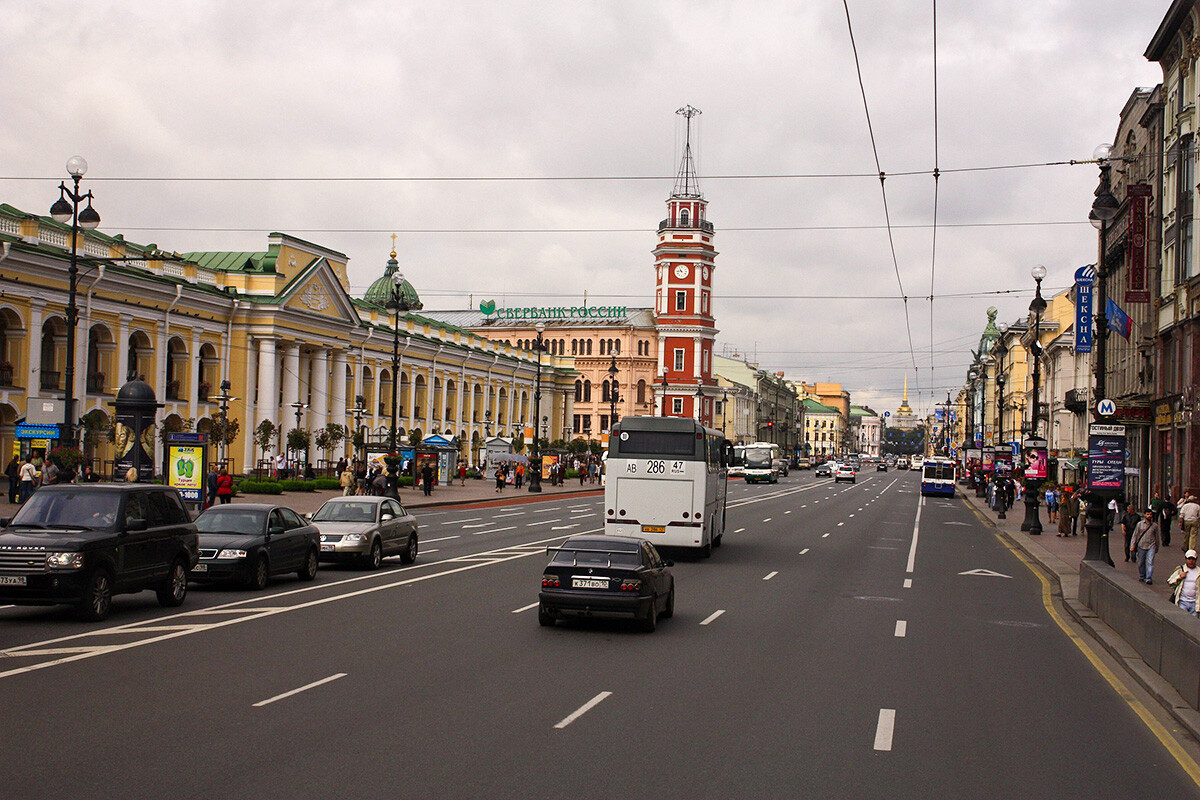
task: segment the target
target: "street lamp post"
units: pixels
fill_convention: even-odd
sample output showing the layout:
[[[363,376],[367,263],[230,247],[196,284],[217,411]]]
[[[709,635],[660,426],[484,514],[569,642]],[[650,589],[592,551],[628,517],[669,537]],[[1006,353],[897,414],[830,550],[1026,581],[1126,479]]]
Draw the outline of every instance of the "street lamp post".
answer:
[[[1035,296],[1029,307],[1032,319],[1032,334],[1029,347],[1030,357],[1033,361],[1032,386],[1032,414],[1030,428],[1030,437],[1025,444],[1024,453],[1035,452],[1046,445],[1039,435],[1040,358],[1042,351],[1040,343],[1040,327],[1042,315],[1047,305],[1041,294],[1041,284],[1046,275],[1046,267],[1037,264],[1030,272],[1036,283]],[[1042,478],[1025,474],[1025,487],[1024,500],[1026,511],[1025,518],[1020,528],[1032,535],[1040,535],[1043,529],[1040,519],[1039,504],[1040,500],[1039,496]]]
[[[294,411],[296,422],[295,430],[301,430],[301,416],[303,411],[308,408],[308,404],[298,401],[288,404]],[[293,460],[293,480],[302,474],[296,467],[296,460]],[[286,439],[284,443],[286,449],[287,444]]]
[[[722,393],[722,434],[726,436],[726,421],[728,398],[728,392],[726,391]]]
[[[1004,393],[1005,379],[1003,362],[1007,349],[1004,337],[1008,329],[1007,324],[1002,323],[999,327],[1000,334],[993,348],[996,358],[996,395],[995,400],[997,420],[996,425],[996,440],[994,448],[994,474],[999,477],[999,452],[1004,447],[1003,426]],[[1001,501],[998,505],[998,519],[1006,519],[1005,502]]]
[[[1100,251],[1097,263],[1095,328],[1095,396],[1090,398],[1094,410],[1097,404],[1106,398],[1108,319],[1106,310],[1108,265],[1107,241],[1108,225],[1118,214],[1121,204],[1111,193],[1110,180],[1112,145],[1103,144],[1096,148],[1094,155],[1099,165],[1100,177],[1089,219],[1100,232],[1099,246]],[[1112,566],[1113,562],[1109,553],[1108,530],[1106,523],[1106,503],[1111,493],[1090,489],[1086,520],[1087,544],[1084,560],[1102,561]]]
[[[698,383],[695,394],[696,416],[696,421],[702,424],[702,402],[704,395],[701,385]]]
[[[607,371],[609,376],[609,400],[610,404],[609,427],[610,434],[617,421],[615,406],[618,401],[619,393],[616,377],[619,371],[613,354],[611,358],[611,362]]]
[[[667,367],[664,366],[661,378],[662,380],[663,395],[662,410],[661,416],[665,417],[668,416],[667,407],[667,389],[668,385],[667,378]]]
[[[542,491],[541,483],[542,461],[540,449],[540,439],[538,435],[538,421],[542,418],[540,412],[541,386],[541,360],[544,347],[544,323],[538,322],[535,327],[536,333],[535,348],[537,352],[537,368],[535,390],[534,428],[533,445],[530,464],[530,476],[528,484],[528,491],[538,493]]]
[[[80,156],[72,156],[65,166],[73,181],[73,188],[68,188],[65,183],[60,183],[60,198],[52,206],[50,212],[52,218],[59,223],[71,222],[71,247],[69,268],[68,300],[66,310],[66,353],[64,373],[65,389],[63,420],[60,442],[64,445],[74,446],[76,440],[74,407],[75,337],[78,316],[77,299],[78,267],[78,238],[80,229],[93,230],[100,224],[100,217],[92,206],[93,195],[90,190],[85,194],[80,194],[80,182],[88,167],[87,162]],[[86,208],[80,211],[79,205],[84,200],[88,200]]]
[[[360,451],[360,447],[365,450],[365,437],[362,431],[362,420],[366,413],[365,398],[363,395],[356,395],[355,400],[355,406],[352,410],[354,421],[354,428],[358,441],[355,445],[355,459],[358,464],[365,464],[365,459]]]
[[[220,436],[218,443],[218,462],[221,467],[226,466],[226,446],[225,441],[228,429],[228,404],[237,398],[230,396],[231,384],[229,380],[223,380],[220,385],[221,394],[208,399],[215,400],[219,403],[219,412],[221,423],[219,430]]]
[[[387,472],[388,496],[398,499],[399,461],[397,454],[397,433],[399,374],[400,365],[399,348],[399,320],[401,315],[409,311],[410,307],[403,293],[404,279],[402,273],[396,272],[392,275],[393,286],[385,307],[393,316],[392,386],[391,397],[391,413],[389,435],[389,454],[385,461]],[[415,480],[416,461],[414,457],[413,462]]]

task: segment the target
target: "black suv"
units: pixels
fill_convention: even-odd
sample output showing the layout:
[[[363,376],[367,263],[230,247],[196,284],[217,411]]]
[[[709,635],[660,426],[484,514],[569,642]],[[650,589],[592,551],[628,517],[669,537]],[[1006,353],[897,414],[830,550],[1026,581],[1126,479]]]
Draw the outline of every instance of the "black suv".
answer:
[[[109,614],[113,595],[154,589],[162,606],[179,606],[187,594],[187,573],[198,561],[198,533],[176,488],[132,483],[108,484],[54,485],[37,490],[13,518],[0,521],[0,603],[27,605],[75,604],[86,620],[102,620]]]

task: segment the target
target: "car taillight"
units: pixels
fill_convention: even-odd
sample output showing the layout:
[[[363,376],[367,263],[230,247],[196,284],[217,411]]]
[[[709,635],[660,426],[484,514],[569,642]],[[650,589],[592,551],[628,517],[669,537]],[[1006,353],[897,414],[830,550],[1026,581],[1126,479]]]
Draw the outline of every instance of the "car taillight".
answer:
[[[623,579],[620,588],[621,591],[631,591],[635,592],[640,590],[641,585],[641,581],[637,579]]]
[[[560,588],[560,580],[558,576],[548,574],[544,574],[542,580],[542,588]]]

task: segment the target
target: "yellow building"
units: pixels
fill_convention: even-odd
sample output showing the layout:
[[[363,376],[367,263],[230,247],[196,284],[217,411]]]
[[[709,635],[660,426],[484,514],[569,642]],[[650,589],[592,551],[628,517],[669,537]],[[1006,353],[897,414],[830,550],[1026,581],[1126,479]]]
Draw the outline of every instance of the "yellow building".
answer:
[[[120,236],[80,231],[78,243],[79,264],[74,382],[75,420],[83,420],[82,446],[100,471],[110,468],[112,453],[107,435],[115,392],[131,375],[147,381],[163,404],[157,422],[167,428],[207,431],[221,408],[215,398],[229,381],[228,415],[239,422],[240,433],[226,450],[232,471],[244,472],[279,450],[278,438],[264,450],[254,443],[253,430],[266,420],[286,432],[298,426],[314,433],[332,424],[354,431],[356,397],[364,400],[359,416],[366,440],[380,446],[390,434],[392,390],[397,383],[398,440],[416,432],[457,438],[463,454],[475,461],[485,435],[500,435],[522,441],[525,427],[533,422],[532,396],[539,367],[535,353],[412,313],[395,319],[382,302],[399,273],[394,251],[381,277],[362,299],[349,297],[346,255],[283,233],[271,233],[265,251],[170,254],[153,245],[134,245]],[[0,204],[0,446],[9,454],[17,447],[15,424],[65,399],[66,323],[71,238],[70,227]],[[560,437],[565,389],[573,389],[576,376],[569,357],[542,356],[543,413],[551,420],[550,438]],[[351,453],[350,436],[326,453],[310,450],[313,463]],[[414,289],[404,281],[400,290],[412,307],[421,308]],[[399,381],[393,379],[393,341],[399,353]]]

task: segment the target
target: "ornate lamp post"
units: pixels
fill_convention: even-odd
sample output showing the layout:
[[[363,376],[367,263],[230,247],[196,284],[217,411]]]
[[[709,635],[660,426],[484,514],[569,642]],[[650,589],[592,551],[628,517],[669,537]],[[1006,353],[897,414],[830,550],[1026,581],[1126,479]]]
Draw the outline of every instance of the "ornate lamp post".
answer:
[[[362,430],[362,420],[367,411],[365,404],[365,397],[362,395],[356,395],[355,400],[356,405],[352,410],[354,421],[354,429],[358,439],[362,443],[361,446],[365,450],[365,437]],[[360,445],[355,444],[355,460],[360,464],[365,464],[365,459],[360,451]]]
[[[999,451],[1004,448],[1003,425],[1004,395],[1005,377],[1003,363],[1007,348],[1004,338],[1008,330],[1007,324],[1001,323],[999,327],[1000,335],[997,339],[993,349],[996,359],[996,395],[995,400],[997,421],[996,422],[996,440],[994,450],[995,455],[994,466],[994,474],[998,475],[999,469]],[[1006,519],[1006,511],[1002,502],[998,511],[998,519]]]
[[[209,400],[216,400],[219,404],[219,412],[221,421],[218,457],[218,463],[222,466],[226,466],[226,447],[225,440],[228,428],[228,404],[237,398],[230,396],[231,384],[229,380],[223,380],[220,385],[221,394],[214,396],[210,396]]]
[[[1089,219],[1100,232],[1099,244],[1100,253],[1097,263],[1095,331],[1096,344],[1095,357],[1095,378],[1096,394],[1091,400],[1094,408],[1106,395],[1108,320],[1106,311],[1108,266],[1107,235],[1108,223],[1116,217],[1121,203],[1111,194],[1110,179],[1112,145],[1102,144],[1096,148],[1094,155],[1099,165],[1100,177]],[[1087,548],[1083,560],[1098,560],[1113,565],[1108,546],[1108,529],[1105,521],[1107,493],[1090,491],[1086,526],[1087,534]]]
[[[288,404],[294,411],[296,419],[296,423],[295,430],[301,430],[301,420],[302,412],[308,408],[308,404],[298,401]],[[296,467],[297,462],[293,459],[293,479],[296,479],[300,472]],[[286,448],[286,440],[284,443]]]
[[[542,418],[540,412],[541,386],[541,363],[542,353],[545,346],[544,337],[545,324],[539,321],[535,326],[537,334],[535,342],[535,348],[537,352],[537,369],[535,389],[534,430],[532,454],[530,462],[530,473],[528,485],[528,491],[538,493],[542,491],[541,483],[542,461],[540,449],[540,439],[538,435],[538,420]]]
[[[60,198],[52,206],[50,212],[52,218],[59,223],[71,222],[71,246],[69,270],[68,300],[66,310],[66,353],[64,375],[65,387],[64,416],[60,440],[61,445],[75,445],[74,382],[75,362],[76,358],[75,337],[78,315],[77,301],[78,265],[78,238],[80,229],[93,230],[100,224],[100,216],[92,207],[93,194],[90,190],[85,194],[80,194],[80,182],[89,167],[82,156],[73,156],[67,161],[66,168],[73,181],[73,188],[68,188],[65,183],[60,183]],[[79,205],[84,200],[88,200],[86,208],[80,211]]]
[[[1025,442],[1024,453],[1038,452],[1046,447],[1046,441],[1039,436],[1039,424],[1040,358],[1042,351],[1040,343],[1040,327],[1042,315],[1048,305],[1041,295],[1041,284],[1046,275],[1046,267],[1037,264],[1030,272],[1036,283],[1035,296],[1029,307],[1032,320],[1032,332],[1029,348],[1030,357],[1033,361],[1032,388],[1032,413],[1030,429],[1030,438]],[[1040,521],[1039,504],[1040,499],[1039,494],[1043,479],[1039,476],[1031,476],[1026,469],[1024,501],[1027,513],[1020,529],[1032,535],[1040,535],[1043,529]]]
[[[698,383],[697,388],[695,393],[696,417],[697,422],[702,423],[702,403],[704,395],[702,385]]]
[[[398,499],[399,461],[397,454],[397,434],[398,398],[400,361],[398,345],[400,336],[399,331],[399,318],[409,311],[410,307],[402,291],[404,280],[402,273],[396,272],[392,276],[393,288],[384,308],[393,314],[392,390],[391,395],[391,413],[389,435],[389,454],[385,461],[387,472],[388,496]],[[416,462],[414,458],[413,466],[415,478]]]
[[[609,432],[611,432],[617,421],[617,417],[615,407],[618,401],[619,393],[616,377],[619,371],[617,367],[614,354],[611,358],[611,362],[607,371],[609,376],[609,400],[610,404],[609,427]]]
[[[723,390],[722,397],[722,434],[726,435],[726,421],[728,398],[728,392]]]

